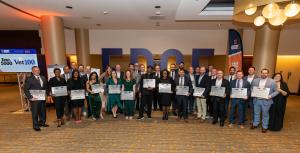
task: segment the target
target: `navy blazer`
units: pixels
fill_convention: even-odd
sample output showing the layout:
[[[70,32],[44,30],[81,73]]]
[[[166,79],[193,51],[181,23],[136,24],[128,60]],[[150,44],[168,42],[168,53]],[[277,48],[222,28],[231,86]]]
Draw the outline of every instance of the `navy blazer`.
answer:
[[[33,98],[29,90],[45,90],[45,92],[48,88],[47,85],[47,81],[45,77],[40,75],[41,76],[39,76],[43,83],[43,86],[40,85],[40,81],[36,79],[34,75],[32,74],[31,76],[26,78],[24,86],[24,92],[26,96],[28,99],[32,99]]]
[[[227,97],[228,95],[229,97],[230,93],[231,90],[229,81],[225,79],[224,80],[223,78],[221,87],[225,87],[225,93]],[[211,86],[215,86],[216,84],[216,79],[213,79],[211,82]],[[214,95],[213,97],[215,97]],[[220,96],[219,98],[221,98]]]
[[[211,81],[209,76],[205,74],[202,78],[199,84],[200,75],[197,75],[195,78],[195,83],[196,87],[206,88],[205,89],[205,90],[203,94],[203,95],[206,99],[209,95],[210,90],[211,86]]]
[[[251,95],[251,86],[249,82],[247,80],[243,79],[241,80],[243,80],[243,84],[241,88],[247,88],[247,93],[248,99]],[[231,83],[231,90],[232,92],[232,88],[236,88],[237,80],[235,79],[236,80],[232,80]]]
[[[184,78],[184,86],[189,86],[189,93],[192,94],[193,92],[193,88],[192,83],[190,79],[190,78],[185,75]],[[179,86],[179,79],[180,77],[179,76],[175,78],[174,82],[176,86]]]

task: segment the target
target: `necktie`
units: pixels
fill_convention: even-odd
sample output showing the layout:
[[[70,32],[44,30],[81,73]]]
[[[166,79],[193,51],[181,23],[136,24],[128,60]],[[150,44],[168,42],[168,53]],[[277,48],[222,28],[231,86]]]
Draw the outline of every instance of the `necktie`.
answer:
[[[39,76],[36,77],[36,78],[39,82],[41,87],[42,87],[42,83]]]
[[[184,78],[180,77],[181,81],[180,79],[180,85],[183,86],[183,79]]]
[[[238,80],[237,83],[237,88],[240,88],[240,80]]]
[[[228,76],[230,77],[229,81],[231,82],[232,80],[232,76]]]

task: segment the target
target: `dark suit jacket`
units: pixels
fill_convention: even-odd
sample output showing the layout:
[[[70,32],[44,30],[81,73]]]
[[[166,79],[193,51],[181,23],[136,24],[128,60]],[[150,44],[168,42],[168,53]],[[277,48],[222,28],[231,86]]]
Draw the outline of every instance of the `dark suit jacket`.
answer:
[[[211,81],[209,76],[205,74],[202,78],[200,82],[200,85],[199,83],[200,75],[197,75],[195,79],[196,83],[195,81],[196,87],[206,88],[205,89],[205,90],[203,94],[203,95],[206,99],[209,95],[209,93],[211,86]]]
[[[119,79],[123,80],[124,78],[124,72],[122,71],[120,71],[120,78]]]
[[[157,79],[153,76],[153,72],[152,74],[145,73],[147,74],[143,74],[141,77],[140,84],[140,90],[142,95],[153,95],[155,90],[155,88],[151,90],[144,88],[143,87],[143,80],[146,79]],[[156,82],[157,84],[157,81]]]
[[[221,87],[225,87],[225,92],[226,96],[230,96],[230,92],[231,90],[229,81],[225,79],[223,79],[222,82]],[[216,84],[216,79],[213,79],[211,82],[211,86],[215,86]],[[214,95],[213,97],[215,97]],[[219,96],[218,98],[220,98]]]
[[[190,79],[190,78],[185,75],[184,78],[184,86],[189,86],[189,93],[192,94],[193,92],[193,88],[192,83]],[[179,86],[179,79],[180,77],[179,76],[175,78],[174,82],[176,86]]]
[[[249,98],[251,94],[251,88],[250,84],[247,80],[243,79],[243,86],[240,88],[247,88],[247,94]],[[231,89],[234,88],[238,87],[236,86],[237,82],[237,80],[234,80],[232,81],[231,82]]]
[[[27,98],[29,99],[33,98],[32,95],[31,95],[29,90],[47,90],[47,81],[45,77],[40,75],[40,79],[42,79],[43,85],[44,86],[41,86],[40,81],[36,79],[37,78],[33,75],[29,76],[31,77],[27,77],[25,81],[24,92]]]

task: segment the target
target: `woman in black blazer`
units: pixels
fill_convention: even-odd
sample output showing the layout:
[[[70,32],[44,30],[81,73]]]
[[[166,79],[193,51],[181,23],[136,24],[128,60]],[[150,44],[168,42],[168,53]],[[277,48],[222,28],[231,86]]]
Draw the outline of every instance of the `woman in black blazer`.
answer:
[[[63,116],[64,114],[64,109],[66,98],[66,96],[58,96],[53,94],[52,91],[52,87],[68,86],[64,78],[62,78],[60,74],[61,74],[61,70],[59,68],[55,68],[54,71],[55,76],[50,79],[48,85],[48,94],[51,95],[52,98],[55,104],[57,120],[58,125],[57,126],[59,127],[64,124]]]

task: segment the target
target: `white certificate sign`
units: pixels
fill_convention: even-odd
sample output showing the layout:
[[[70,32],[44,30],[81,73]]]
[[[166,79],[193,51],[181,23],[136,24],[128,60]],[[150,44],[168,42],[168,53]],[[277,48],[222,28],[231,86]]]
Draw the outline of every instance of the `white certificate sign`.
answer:
[[[159,83],[159,93],[172,93],[171,88],[171,84],[165,83]]]
[[[99,84],[93,84],[92,86],[91,84],[92,91],[95,93],[103,93],[104,91],[104,86],[103,86]]]
[[[121,100],[134,100],[134,95],[133,91],[122,91],[121,94]]]
[[[121,89],[120,85],[110,85],[108,86],[109,94],[120,94],[121,93]]]
[[[247,94],[247,88],[232,88],[231,94],[231,98],[235,98],[246,99],[248,97]]]
[[[270,90],[270,88],[257,87],[253,87],[251,94],[251,97],[261,98],[266,99],[268,99]]]
[[[156,83],[155,79],[143,79],[143,88],[155,88],[155,83]]]
[[[36,101],[40,101],[45,100],[46,96],[46,91],[44,90],[29,90],[31,95],[32,95],[33,99],[34,97]]]
[[[202,97],[205,90],[205,88],[197,87],[195,87],[194,90],[193,96],[200,97]]]
[[[85,99],[85,90],[71,90],[71,100],[74,100]]]
[[[224,97],[225,95],[225,87],[221,87],[213,86],[212,85],[210,94],[211,96]]]
[[[67,90],[67,86],[60,86],[56,87],[51,87],[52,94],[54,97],[67,96],[68,94]]]
[[[189,86],[176,86],[176,95],[178,95],[187,96],[189,92]]]

